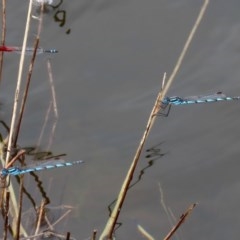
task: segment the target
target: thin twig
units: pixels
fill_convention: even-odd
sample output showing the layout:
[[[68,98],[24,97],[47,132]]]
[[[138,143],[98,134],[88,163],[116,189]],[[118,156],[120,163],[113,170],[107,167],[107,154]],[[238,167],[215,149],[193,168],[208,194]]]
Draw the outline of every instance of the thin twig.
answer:
[[[154,237],[149,234],[142,226],[138,224],[138,226],[137,227],[140,232],[146,239],[151,240],[155,240]]]
[[[182,213],[182,217],[181,215],[179,222],[175,225],[164,239],[165,240],[169,240],[177,230],[183,223],[190,214],[194,208],[197,204],[195,203],[191,205],[183,215]]]
[[[45,115],[44,121],[42,126],[41,131],[38,138],[36,150],[37,151],[42,141],[42,139],[44,135],[45,130],[48,122],[50,113],[52,108],[52,104],[53,104],[51,100],[48,107],[48,108]]]
[[[6,31],[6,0],[2,0],[2,28],[1,45],[3,46],[5,45]],[[4,52],[3,50],[0,54],[0,84],[2,79],[2,75],[3,61]]]
[[[66,240],[70,240],[70,232],[67,232],[66,239]]]
[[[29,3],[29,5],[27,17],[25,32],[22,46],[22,50],[19,65],[19,69],[17,83],[15,93],[14,103],[12,116],[10,129],[9,138],[7,149],[8,150],[6,156],[6,163],[8,163],[10,156],[10,150],[12,149],[13,137],[16,119],[17,112],[18,108],[19,96],[21,86],[23,69],[24,64],[25,54],[27,39],[28,34],[30,25],[30,20],[32,8],[32,1],[34,0],[30,0]]]
[[[172,228],[173,224],[174,225],[173,221],[171,217],[171,215],[168,210],[168,208],[165,203],[163,190],[161,186],[161,184],[159,181],[159,186],[160,198],[160,202],[163,208],[163,209],[167,216],[169,222]]]
[[[3,239],[6,240],[7,240],[8,232],[8,222],[9,218],[8,220],[9,206],[10,194],[7,190],[6,194],[6,198],[5,209],[3,209],[4,213],[4,228]]]
[[[33,68],[37,52],[37,50],[39,43],[39,38],[36,38],[34,46],[34,52],[32,57],[31,62],[29,66],[29,69],[28,73],[26,86],[24,91],[22,101],[19,115],[16,127],[15,135],[13,141],[13,147],[16,147],[21,125],[24,112],[27,99],[30,85],[30,82],[32,75]]]
[[[45,201],[43,200],[40,207],[40,211],[39,211],[37,224],[35,232],[34,236],[35,235],[37,235],[39,231],[41,224],[42,220],[44,216],[45,205],[46,205]]]
[[[37,35],[35,40],[34,49],[33,55],[30,63],[28,73],[27,80],[25,88],[22,99],[21,106],[19,113],[19,115],[16,128],[15,135],[13,139],[13,144],[14,148],[16,146],[19,133],[23,116],[28,95],[33,69],[34,64],[37,53],[38,45],[39,47],[40,35],[42,26],[43,10],[43,2],[41,5],[41,9],[40,14],[38,28]]]
[[[24,176],[20,176],[20,184],[19,191],[20,191],[19,195],[19,199],[18,203],[19,203],[18,209],[18,213],[16,225],[16,231],[15,235],[16,233],[15,239],[18,240],[20,235],[21,219],[22,208],[23,194],[23,188],[24,180]]]
[[[91,240],[96,240],[97,230],[95,229],[94,228],[93,233]]]
[[[8,168],[13,165],[13,164],[18,158],[24,154],[25,154],[26,151],[23,149],[19,151],[18,152],[14,158],[4,167],[7,168]]]
[[[173,71],[170,76],[165,87],[164,88],[162,94],[162,98],[164,98],[172,83],[177,73],[180,68],[187,51],[200,23],[202,20],[207,8],[209,1],[210,0],[204,0],[204,2],[200,10],[199,14],[191,31],[189,35],[181,53],[173,70]]]
[[[32,4],[33,0],[29,0],[29,4],[26,23],[25,32],[23,40],[22,49],[19,65],[17,82],[15,92],[13,108],[12,115],[9,137],[7,148],[6,159],[6,165],[7,165],[10,159],[10,152],[12,148],[14,132],[15,128],[17,113],[18,109],[19,97],[21,87],[22,77],[26,48],[28,34],[30,26],[30,21],[32,8]],[[9,190],[11,194],[11,201],[12,205],[10,209],[12,210],[11,213],[14,219],[18,215],[17,204],[16,196],[15,195],[14,190],[11,184],[10,183]],[[22,235],[26,235],[26,233],[25,229],[21,226],[20,225]]]

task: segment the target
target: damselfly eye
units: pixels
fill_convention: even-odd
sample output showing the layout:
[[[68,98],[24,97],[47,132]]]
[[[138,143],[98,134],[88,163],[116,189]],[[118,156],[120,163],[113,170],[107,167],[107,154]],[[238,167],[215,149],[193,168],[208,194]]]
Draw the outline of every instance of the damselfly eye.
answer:
[[[170,103],[176,103],[181,102],[181,98],[176,96],[172,97],[170,97],[169,100]]]

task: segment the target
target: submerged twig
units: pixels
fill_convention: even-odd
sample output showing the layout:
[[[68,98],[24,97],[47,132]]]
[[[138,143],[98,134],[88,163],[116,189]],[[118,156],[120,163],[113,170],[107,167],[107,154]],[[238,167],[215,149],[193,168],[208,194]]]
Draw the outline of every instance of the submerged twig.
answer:
[[[190,214],[194,208],[197,204],[195,203],[191,205],[183,215],[182,213],[182,217],[181,215],[179,222],[175,225],[164,239],[165,240],[169,240],[177,230],[183,223]]]

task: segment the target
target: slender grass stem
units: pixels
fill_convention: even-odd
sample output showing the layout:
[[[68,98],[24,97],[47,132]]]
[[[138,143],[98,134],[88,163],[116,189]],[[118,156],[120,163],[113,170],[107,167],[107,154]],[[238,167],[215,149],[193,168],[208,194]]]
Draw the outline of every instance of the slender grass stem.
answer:
[[[6,0],[2,0],[2,28],[1,45],[3,46],[5,45],[6,31]],[[3,50],[0,54],[0,84],[2,79],[2,75],[3,59],[4,54]]]

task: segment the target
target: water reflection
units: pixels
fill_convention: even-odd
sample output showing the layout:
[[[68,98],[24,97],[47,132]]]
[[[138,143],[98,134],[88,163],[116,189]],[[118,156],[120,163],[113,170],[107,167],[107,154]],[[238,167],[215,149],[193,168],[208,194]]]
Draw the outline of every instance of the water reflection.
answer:
[[[146,170],[152,167],[156,161],[165,156],[168,153],[163,152],[163,151],[160,147],[162,146],[163,142],[160,143],[149,148],[145,151],[148,153],[145,157],[147,160],[148,158],[147,166],[144,167],[139,171],[137,179],[129,186],[129,189],[133,188],[133,187],[141,181],[144,174],[145,174]],[[114,199],[108,206],[109,216],[111,216],[113,206],[117,200],[118,199]],[[114,232],[122,226],[124,224],[121,222],[117,222],[116,225]]]
[[[60,27],[64,27],[66,23],[67,16],[67,12],[66,10],[61,8],[62,3],[63,5],[63,0],[35,0],[35,2],[34,2],[37,7],[36,11],[39,13],[41,10],[41,6],[42,2],[44,4],[43,7],[44,13],[48,14],[53,16],[53,20],[60,25],[58,26]],[[70,34],[71,33],[71,29],[69,27],[66,31],[66,34]]]

